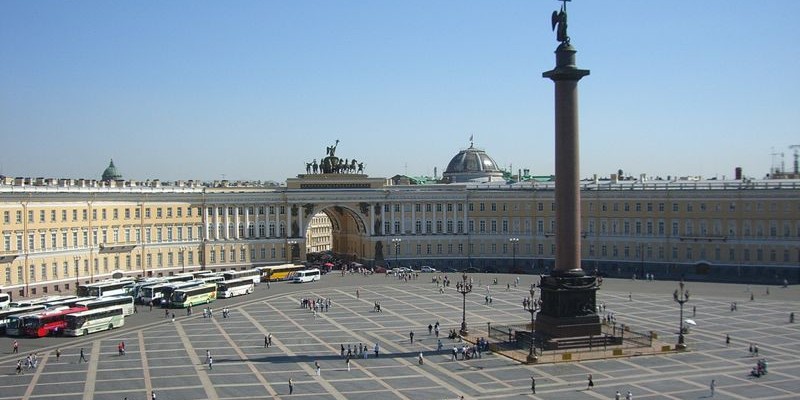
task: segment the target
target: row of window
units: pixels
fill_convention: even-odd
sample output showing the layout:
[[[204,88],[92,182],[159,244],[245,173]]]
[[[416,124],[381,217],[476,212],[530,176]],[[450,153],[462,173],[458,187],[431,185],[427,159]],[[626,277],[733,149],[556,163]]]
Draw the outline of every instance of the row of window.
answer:
[[[149,207],[144,209],[144,214],[146,219],[151,219],[154,210],[156,218],[182,218],[185,212],[186,217],[192,217],[192,207],[163,207],[151,208]],[[74,209],[70,210],[62,209],[60,212],[60,222],[67,222],[69,213],[71,216],[71,221],[78,221],[80,211],[80,220],[85,221],[89,220],[89,209]],[[120,220],[120,209],[116,208],[108,209],[91,209],[92,220],[105,220],[109,219],[109,214],[112,220]],[[43,223],[48,222],[46,217],[49,214],[49,222],[58,222],[57,217],[59,213],[57,210],[38,210],[38,222]],[[124,219],[131,219],[132,214],[134,219],[141,219],[141,208],[123,208],[122,212]],[[27,217],[28,223],[35,223],[36,210],[27,210]],[[23,222],[23,210],[15,210],[15,223],[19,224]],[[11,224],[11,212],[7,210],[3,212],[3,222],[7,224]]]
[[[28,232],[28,251],[42,251],[50,249],[85,247],[90,245],[89,230],[85,228],[79,230],[75,229],[44,232]],[[202,238],[202,227],[172,226],[162,227],[144,227],[144,243],[155,243],[178,241],[191,241]],[[91,232],[91,242],[94,247],[100,244],[137,243],[142,243],[142,227],[126,228],[99,229],[94,227]],[[23,233],[18,232],[13,235],[9,233],[3,233],[3,251],[24,251]],[[12,243],[12,239],[16,239],[16,243]]]

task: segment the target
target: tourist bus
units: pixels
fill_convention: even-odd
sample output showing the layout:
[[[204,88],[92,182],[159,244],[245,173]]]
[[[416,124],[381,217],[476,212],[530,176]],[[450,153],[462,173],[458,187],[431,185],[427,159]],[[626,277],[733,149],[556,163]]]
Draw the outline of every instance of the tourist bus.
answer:
[[[284,264],[280,265],[259,267],[258,269],[261,273],[261,278],[262,282],[271,282],[285,280],[291,280],[295,273],[298,271],[306,269],[307,267],[301,264]]]
[[[142,304],[148,304],[151,302],[155,305],[161,303],[164,299],[168,299],[170,294],[171,294],[176,286],[179,287],[187,285],[198,285],[203,283],[202,281],[194,280],[193,281],[183,282],[178,282],[170,283],[166,282],[144,287],[140,289],[140,295],[139,299]]]
[[[85,307],[72,307],[70,308],[57,308],[52,310],[48,310],[35,314],[27,315],[22,318],[23,335],[36,338],[52,335],[56,335],[63,332],[66,327],[65,316],[87,310]]]
[[[236,279],[248,277],[256,284],[261,281],[261,271],[256,268],[251,269],[239,271],[232,270],[228,271],[224,271],[222,274],[225,281],[235,280]]]
[[[171,296],[168,305],[170,307],[184,308],[200,304],[210,303],[216,299],[217,289],[216,284],[204,284],[200,286],[176,289]]]
[[[237,279],[221,281],[217,285],[217,298],[228,298],[241,295],[249,294],[254,291],[254,284],[251,277],[246,277]]]
[[[88,301],[96,299],[95,297],[88,297],[66,296],[69,298],[55,300],[51,301],[47,301],[44,305],[49,309],[61,306],[73,307],[80,302],[84,301]]]
[[[26,307],[34,305],[44,305],[50,302],[54,302],[62,300],[67,300],[77,298],[77,296],[60,296],[48,296],[37,298],[28,299],[10,303],[10,308],[19,308]]]
[[[292,282],[297,283],[313,282],[320,280],[321,274],[319,269],[314,268],[314,269],[303,270],[297,271],[294,275]]]
[[[100,331],[109,330],[124,326],[124,310],[120,307],[106,307],[88,310],[71,314],[65,315],[65,325],[64,334],[68,336],[80,336]]]
[[[17,321],[15,325],[18,329],[19,318],[16,317],[28,314],[39,311],[45,309],[45,305],[41,304],[20,308],[12,308],[5,310],[0,311],[0,330],[4,335],[6,332],[6,327],[13,316],[16,321]]]
[[[142,289],[147,287],[151,287],[160,284],[166,283],[165,279],[157,278],[151,280],[141,281],[134,284],[128,294],[133,297],[135,301],[141,303],[141,298],[143,290]]]
[[[197,278],[198,281],[201,281],[205,283],[213,283],[218,284],[221,282],[225,281],[225,278],[221,275],[211,275],[213,276],[209,276]]]
[[[112,307],[120,307],[123,311],[124,316],[132,315],[134,312],[134,304],[133,297],[129,296],[108,296],[77,303],[77,306],[81,306],[86,308],[89,310]]]
[[[175,275],[171,276],[168,276],[161,278],[168,282],[185,282],[190,281],[195,279],[194,275],[190,273],[182,273],[180,274]]]
[[[123,279],[114,279],[97,282],[86,285],[80,285],[77,292],[78,296],[83,297],[91,296],[94,297],[110,296],[127,294],[126,287],[135,282],[129,278],[125,278]]]
[[[0,293],[0,310],[5,310],[9,308],[10,308],[11,298],[10,294],[6,293]]]
[[[163,289],[162,294],[161,305],[167,307],[172,295],[176,290],[200,286],[207,284],[201,280],[193,280],[186,282],[179,282],[171,283]],[[210,283],[213,284],[216,288],[216,283]]]

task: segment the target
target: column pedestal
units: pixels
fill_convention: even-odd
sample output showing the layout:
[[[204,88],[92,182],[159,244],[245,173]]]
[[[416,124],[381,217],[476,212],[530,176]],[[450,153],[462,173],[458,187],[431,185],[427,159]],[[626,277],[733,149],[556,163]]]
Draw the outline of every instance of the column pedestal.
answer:
[[[596,277],[575,274],[569,275],[555,275],[543,276],[540,286],[542,303],[542,309],[536,316],[536,333],[545,343],[545,347],[548,348],[547,342],[567,338],[601,336],[601,325],[600,318],[596,312],[596,292],[599,288]]]

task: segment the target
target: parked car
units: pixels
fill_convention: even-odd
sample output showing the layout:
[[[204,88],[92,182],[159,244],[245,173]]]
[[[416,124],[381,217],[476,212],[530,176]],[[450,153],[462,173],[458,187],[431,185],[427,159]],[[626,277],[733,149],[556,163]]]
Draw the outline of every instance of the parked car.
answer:
[[[421,266],[420,269],[421,272],[436,272],[438,271],[434,268],[430,266]]]

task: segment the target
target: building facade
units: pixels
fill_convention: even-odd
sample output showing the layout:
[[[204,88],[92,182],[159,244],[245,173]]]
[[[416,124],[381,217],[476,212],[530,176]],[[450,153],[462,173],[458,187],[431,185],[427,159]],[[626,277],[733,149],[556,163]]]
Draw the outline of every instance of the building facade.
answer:
[[[555,203],[552,182],[488,182],[420,185],[393,185],[391,180],[358,174],[338,174],[318,172],[288,179],[284,187],[213,186],[179,183],[167,186],[157,182],[5,179],[0,186],[0,289],[20,297],[75,290],[75,286],[119,274],[134,277],[168,275],[187,271],[240,269],[305,259],[305,253],[326,246],[340,256],[367,265],[384,265],[396,261],[402,265],[430,265],[445,270],[466,270],[490,272],[543,273],[552,267],[558,238],[555,229]],[[800,282],[800,180],[594,181],[582,183],[582,267],[604,275],[628,277],[650,273],[659,277],[776,283],[786,279],[792,283]],[[328,220],[330,243],[317,243],[322,213]]]

